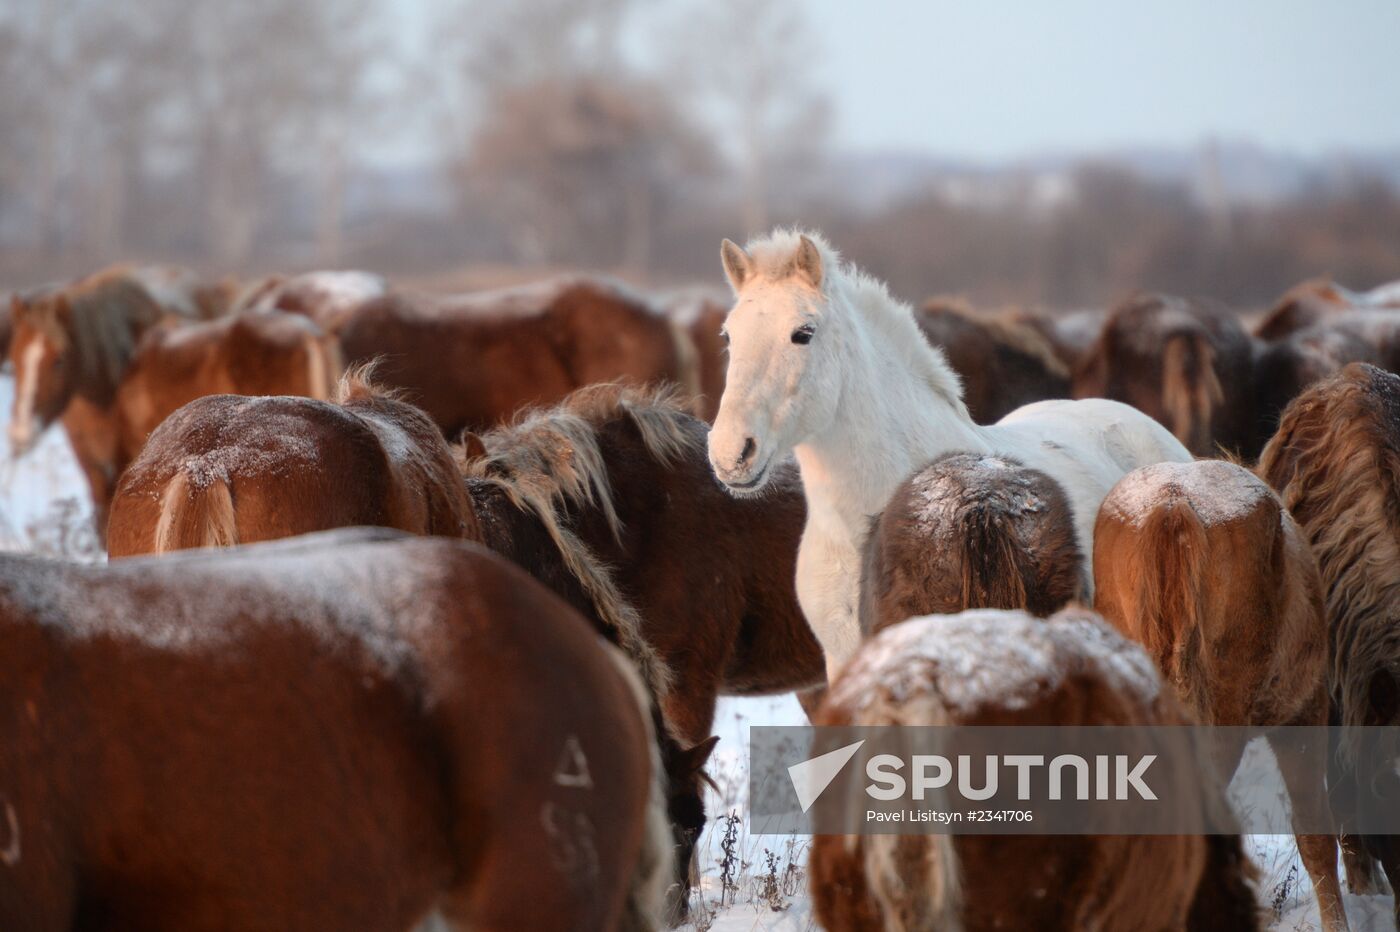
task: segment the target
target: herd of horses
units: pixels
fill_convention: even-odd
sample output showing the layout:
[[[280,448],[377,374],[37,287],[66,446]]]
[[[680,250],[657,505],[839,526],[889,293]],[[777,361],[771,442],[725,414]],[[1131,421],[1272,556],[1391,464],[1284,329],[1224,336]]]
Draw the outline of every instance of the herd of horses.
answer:
[[[17,391],[8,434],[16,454],[60,420],[89,483],[109,566],[0,557],[0,927],[32,929],[412,928],[430,916],[471,929],[648,929],[680,921],[691,899],[717,697],[797,692],[815,724],[1400,724],[1400,366],[1400,293],[1305,282],[1253,325],[1213,302],[1142,294],[1101,315],[982,314],[951,300],[909,308],[814,234],[783,231],[720,251],[733,302],[695,294],[658,301],[588,276],[462,296],[424,295],[358,271],[210,283],[182,270],[126,266],[12,296],[5,333]],[[1259,925],[1252,868],[1237,837],[892,837],[814,839],[810,867],[816,915],[828,930],[964,928],[1242,929]],[[1297,837],[1326,929],[1347,928],[1337,864],[1338,841],[1352,891],[1400,888],[1400,843],[1347,832]],[[1316,814],[1348,764],[1275,745],[1295,813]],[[1244,748],[1230,747],[1218,762],[1227,779]]]

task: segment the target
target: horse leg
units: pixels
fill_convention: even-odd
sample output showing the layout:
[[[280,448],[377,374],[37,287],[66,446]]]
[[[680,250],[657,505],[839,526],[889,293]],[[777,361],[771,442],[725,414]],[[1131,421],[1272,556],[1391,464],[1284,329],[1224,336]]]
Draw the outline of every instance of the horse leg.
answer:
[[[673,669],[674,679],[672,687],[661,705],[666,719],[683,745],[691,747],[710,737],[714,721],[718,690],[718,670],[707,671],[695,669]]]
[[[1325,782],[1326,762],[1326,744],[1309,743],[1303,746],[1271,735],[1269,740],[1285,782],[1293,812],[1296,844],[1305,867],[1311,878],[1323,926],[1329,932],[1339,932],[1348,928],[1337,870],[1337,838],[1331,834],[1308,834],[1296,833],[1298,827],[1330,821]]]
[[[1359,895],[1374,895],[1380,892],[1380,878],[1376,861],[1354,835],[1341,834],[1339,840],[1348,889]]]
[[[827,667],[828,683],[832,682],[860,645],[860,636],[857,612],[860,566],[860,556],[854,544],[840,530],[815,520],[810,520],[803,534],[798,554],[796,588],[800,606],[823,649]]]

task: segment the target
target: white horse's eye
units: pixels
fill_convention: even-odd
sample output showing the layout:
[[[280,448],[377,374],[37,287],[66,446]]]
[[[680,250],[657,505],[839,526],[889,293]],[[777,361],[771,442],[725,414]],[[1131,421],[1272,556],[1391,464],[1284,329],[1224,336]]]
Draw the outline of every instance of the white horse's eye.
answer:
[[[804,325],[793,331],[791,335],[791,340],[794,344],[805,345],[810,343],[815,331],[815,327],[811,325]]]

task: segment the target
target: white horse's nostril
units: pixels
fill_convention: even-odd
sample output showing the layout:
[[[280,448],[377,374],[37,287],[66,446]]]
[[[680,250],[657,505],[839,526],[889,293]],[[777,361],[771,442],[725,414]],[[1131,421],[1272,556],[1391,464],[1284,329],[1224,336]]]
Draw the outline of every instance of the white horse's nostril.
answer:
[[[747,437],[738,459],[738,465],[742,466],[751,460],[756,448],[756,443],[753,437]]]

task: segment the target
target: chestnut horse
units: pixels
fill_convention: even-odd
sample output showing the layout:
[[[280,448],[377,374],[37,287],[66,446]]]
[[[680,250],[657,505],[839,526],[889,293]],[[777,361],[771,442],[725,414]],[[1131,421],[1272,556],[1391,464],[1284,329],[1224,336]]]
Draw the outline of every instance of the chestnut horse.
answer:
[[[1334,722],[1347,726],[1400,725],[1400,516],[1400,377],[1366,364],[1350,364],[1337,375],[1311,387],[1286,408],[1278,430],[1261,457],[1257,471],[1278,493],[1309,539],[1320,570],[1331,637],[1332,666],[1331,693]],[[1374,892],[1372,857],[1380,861],[1394,889],[1400,890],[1400,836],[1360,836],[1364,857],[1354,850],[1346,851],[1349,885],[1359,892]],[[1343,771],[1353,770],[1342,755]],[[1341,812],[1344,827],[1349,813]]]
[[[949,453],[914,474],[897,488],[882,513],[873,519],[863,550],[860,615],[862,631],[867,635],[914,616],[954,613],[973,608],[1023,609],[1044,617],[1087,595],[1083,558],[1078,548],[1069,502],[1058,484],[1043,473],[1025,467],[1009,457],[968,453]]]
[[[388,293],[390,284],[384,277],[364,271],[349,270],[345,271],[318,271],[289,276],[275,275],[254,282],[246,286],[234,302],[233,310],[261,312],[276,310],[303,315],[313,320],[326,332],[334,334],[360,304]]]
[[[1162,423],[1195,455],[1213,455],[1219,445],[1253,458],[1268,436],[1256,422],[1251,396],[1252,339],[1229,309],[1212,302],[1144,293],[1114,308],[1104,325],[1099,340],[1074,375],[1073,393],[1076,398],[1102,397],[1127,402]]]
[[[682,295],[668,302],[668,311],[688,334],[696,352],[697,379],[699,394],[695,397],[694,414],[711,423],[718,412],[719,401],[723,394],[727,356],[722,331],[728,308],[726,301],[706,293]]]
[[[884,932],[891,929],[1135,930],[1197,928],[1244,930],[1258,928],[1247,863],[1237,836],[1123,836],[931,835],[814,836],[810,860],[810,881],[817,918],[829,932]],[[1187,724],[1190,718],[1160,682],[1148,656],[1090,612],[1071,609],[1044,620],[1019,612],[976,610],[908,620],[890,627],[865,643],[837,679],[816,719],[819,725],[1123,726]]]
[[[62,419],[76,458],[92,491],[99,537],[105,526],[106,511],[119,469],[121,434],[114,412],[118,388],[134,356],[142,335],[167,318],[195,319],[216,312],[221,306],[214,290],[204,292],[187,272],[114,265],[69,285],[55,286],[11,298],[12,335],[9,350],[17,387],[8,431],[13,456],[23,455],[52,421]]]
[[[1400,308],[1400,290],[1393,285],[1380,287],[1370,292],[1357,293],[1337,285],[1329,279],[1322,278],[1304,282],[1289,290],[1261,320],[1255,328],[1255,334],[1264,340],[1273,341],[1282,339],[1322,322],[1333,316],[1359,309]]]
[[[1318,567],[1303,533],[1267,485],[1243,467],[1225,460],[1147,466],[1125,475],[1104,500],[1095,530],[1095,609],[1127,636],[1143,644],[1185,705],[1202,724],[1230,726],[1325,726],[1329,718],[1329,640]],[[1325,747],[1300,750],[1293,741],[1270,742],[1292,801],[1296,825],[1310,820],[1315,826],[1328,812]],[[1337,873],[1337,848],[1335,836],[1297,834],[1298,848],[1312,881],[1325,929],[1347,928]],[[1237,768],[1245,746],[1237,742],[1218,750],[1222,776],[1227,783]]]
[[[109,555],[114,558],[206,546],[229,546],[354,525],[380,525],[414,533],[479,538],[475,517],[447,447],[432,422],[418,409],[372,389],[362,368],[345,375],[334,404],[309,398],[211,395],[193,401],[172,414],[157,429],[124,474],[114,496],[109,531]]]
[[[362,302],[349,312],[338,331],[348,363],[383,357],[376,377],[425,410],[450,440],[464,429],[484,429],[506,420],[523,407],[557,402],[575,389],[594,383],[622,379],[639,384],[673,382],[692,395],[697,391],[694,347],[685,331],[671,319],[619,285],[602,280],[579,277],[502,290],[449,297],[432,297],[396,291]]]
[[[1070,372],[1038,330],[1023,325],[1008,316],[978,314],[963,301],[933,298],[915,311],[915,320],[929,343],[942,349],[947,361],[962,379],[964,401],[973,420],[980,424],[992,424],[1017,408],[1036,401],[1069,397]]]
[[[609,619],[618,630],[636,629],[669,682],[663,691],[666,714],[684,742],[697,742],[709,735],[718,694],[755,695],[793,691],[823,682],[823,655],[798,606],[794,588],[796,552],[806,514],[800,480],[791,463],[781,467],[768,494],[755,499],[729,497],[711,475],[705,452],[706,424],[685,411],[672,393],[609,384],[576,391],[560,406],[531,413],[520,422],[467,438],[460,459],[486,544],[545,579],[581,610]]]
[[[703,768],[715,743],[707,738],[719,676],[735,691],[760,692],[798,688],[820,679],[821,657],[791,593],[794,554],[802,520],[801,499],[777,497],[769,507],[731,505],[704,469],[703,453],[688,458],[704,485],[688,489],[689,473],[667,478],[673,468],[639,441],[608,453],[607,468],[649,512],[647,522],[614,501],[592,427],[578,419],[568,421],[567,449],[552,428],[567,421],[564,413],[519,432],[508,477],[502,475],[507,434],[489,435],[495,455],[467,470],[490,475],[464,481],[439,433],[423,413],[374,389],[360,373],[347,376],[340,406],[304,399],[216,396],[195,401],[165,421],[123,479],[112,514],[112,556],[267,539],[356,524],[379,524],[416,532],[470,537],[510,557],[584,613],[593,625],[637,662],[654,696],[692,714],[658,727],[683,878],[703,824]],[[618,557],[617,544],[596,555],[554,507],[569,508],[589,527],[622,517],[629,533],[640,534],[625,572],[604,565]],[[672,422],[703,438],[703,425],[670,403],[624,408],[620,388],[616,392],[614,436],[629,439],[630,410],[664,433],[647,435],[653,444],[676,430]],[[707,536],[730,545],[704,558],[697,543]],[[573,502],[571,479],[586,476],[584,498]],[[608,388],[579,395],[599,401]],[[622,587],[637,587],[635,607]],[[608,498],[588,497],[600,487]],[[531,467],[554,471],[542,478]],[[612,517],[594,518],[594,507]]]
[[[624,660],[561,601],[510,564],[470,544],[358,529],[230,551],[89,567],[5,555],[0,565],[0,809],[7,824],[0,859],[0,926],[34,932],[92,927],[162,930],[353,929],[407,932],[432,913],[461,929],[655,929],[671,871],[657,769],[640,685]]]

